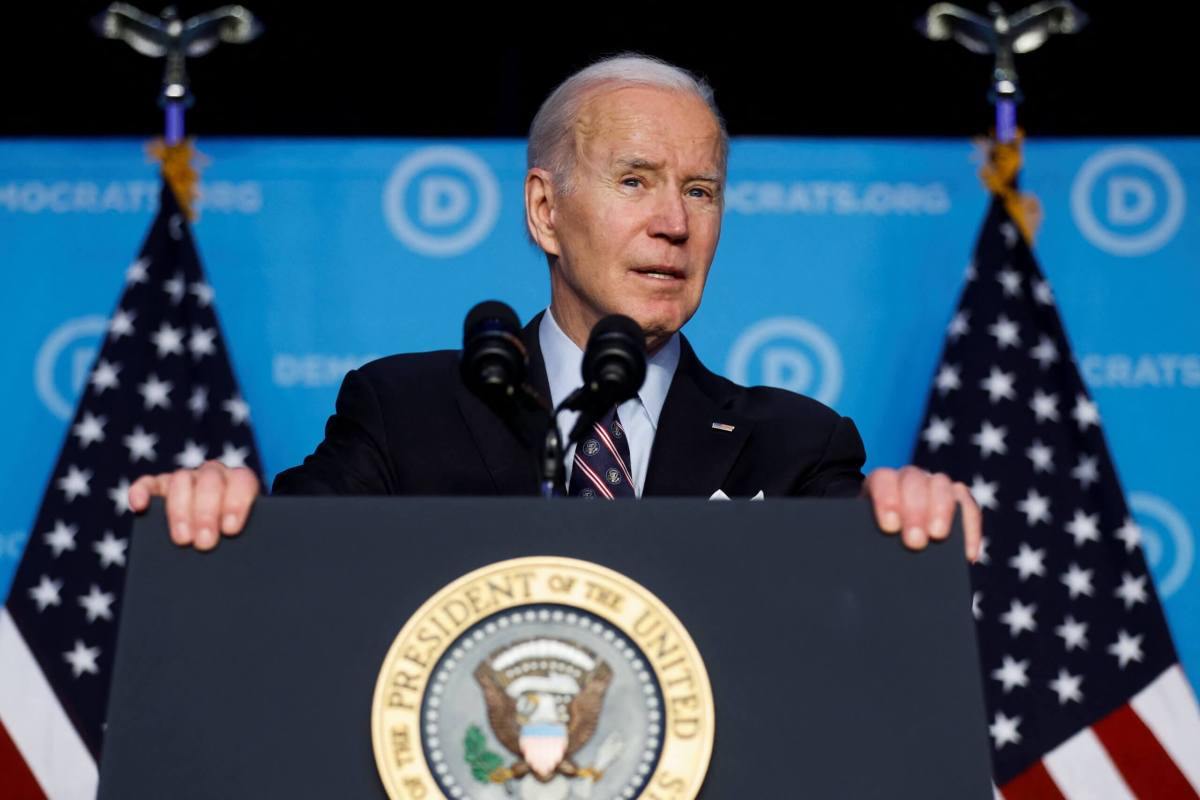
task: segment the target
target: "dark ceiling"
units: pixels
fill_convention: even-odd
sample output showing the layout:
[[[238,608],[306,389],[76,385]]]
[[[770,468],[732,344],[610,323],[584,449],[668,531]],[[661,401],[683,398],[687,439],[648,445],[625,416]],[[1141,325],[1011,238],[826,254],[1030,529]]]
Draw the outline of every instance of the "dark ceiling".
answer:
[[[265,25],[265,34],[251,45],[223,46],[190,64],[196,101],[188,127],[201,135],[441,136],[523,136],[541,98],[566,74],[600,55],[631,49],[657,55],[708,76],[734,134],[868,136],[967,136],[985,131],[991,116],[985,95],[991,62],[954,44],[925,42],[915,31],[914,20],[929,3],[732,3],[709,7],[662,2],[489,6],[432,2],[419,11],[379,3],[343,2],[247,2]],[[1059,37],[1017,61],[1026,97],[1019,116],[1033,136],[1200,135],[1196,98],[1196,15],[1182,3],[1094,3],[1078,0],[1092,20],[1082,34]],[[155,99],[162,68],[122,43],[98,39],[87,24],[107,3],[26,1],[24,13],[8,2],[0,42],[0,135],[149,135],[162,127]],[[184,17],[215,7],[220,0],[176,3]],[[978,11],[984,2],[963,2]]]

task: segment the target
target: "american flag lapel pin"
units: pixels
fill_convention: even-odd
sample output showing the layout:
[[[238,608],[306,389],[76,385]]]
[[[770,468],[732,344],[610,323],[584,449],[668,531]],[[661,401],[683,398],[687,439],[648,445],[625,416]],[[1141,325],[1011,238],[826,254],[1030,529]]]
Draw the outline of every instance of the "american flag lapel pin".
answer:
[[[735,430],[735,426],[726,423],[718,422],[712,422],[712,429],[719,430],[727,432],[732,432]]]

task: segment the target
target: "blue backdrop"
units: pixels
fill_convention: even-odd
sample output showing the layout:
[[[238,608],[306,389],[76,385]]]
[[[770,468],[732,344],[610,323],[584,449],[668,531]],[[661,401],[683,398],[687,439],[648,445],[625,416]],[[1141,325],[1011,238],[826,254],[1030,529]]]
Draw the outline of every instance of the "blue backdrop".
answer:
[[[199,145],[208,158],[196,235],[269,474],[298,462],[317,443],[344,371],[380,353],[456,346],[464,312],[480,298],[506,299],[525,319],[548,303],[545,262],[524,235],[521,195],[525,151],[519,141],[313,140],[210,140]],[[705,363],[740,382],[774,384],[811,394],[855,418],[868,446],[869,467],[907,462],[935,364],[986,203],[971,145],[963,141],[741,140],[732,148],[725,227],[704,304],[687,331]],[[1035,142],[1027,147],[1024,187],[1041,197],[1046,219],[1034,248],[1054,288],[1085,379],[1099,403],[1109,441],[1145,541],[1147,553],[1192,682],[1200,686],[1200,580],[1192,566],[1200,508],[1193,454],[1200,448],[1200,328],[1193,311],[1200,294],[1200,230],[1188,198],[1200,198],[1200,140],[1088,141]],[[0,145],[0,258],[5,282],[0,307],[7,335],[0,359],[6,381],[0,412],[14,423],[0,461],[0,597],[6,590],[102,330],[157,203],[158,175],[135,140],[3,141]]]

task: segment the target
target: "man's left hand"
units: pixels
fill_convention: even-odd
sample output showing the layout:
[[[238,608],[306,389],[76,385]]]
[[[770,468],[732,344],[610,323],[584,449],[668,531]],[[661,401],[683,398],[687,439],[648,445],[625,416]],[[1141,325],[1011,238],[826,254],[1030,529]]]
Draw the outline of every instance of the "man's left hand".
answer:
[[[869,473],[863,486],[863,495],[871,498],[879,527],[888,534],[901,533],[903,544],[913,550],[921,550],[932,540],[944,540],[949,534],[956,504],[961,505],[966,555],[973,564],[979,556],[982,536],[982,514],[966,484],[953,481],[944,473],[931,473],[911,465],[899,469],[879,468]]]

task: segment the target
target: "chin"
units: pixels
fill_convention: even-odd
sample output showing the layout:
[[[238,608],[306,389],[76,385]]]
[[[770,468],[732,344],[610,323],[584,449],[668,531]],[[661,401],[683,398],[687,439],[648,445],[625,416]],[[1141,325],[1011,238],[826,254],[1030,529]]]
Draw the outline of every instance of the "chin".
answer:
[[[696,306],[683,302],[678,297],[666,298],[643,298],[626,298],[626,303],[619,303],[611,313],[623,314],[634,320],[648,337],[666,338],[680,329],[695,312]]]
[[[638,324],[647,338],[656,338],[664,340],[681,328],[687,319],[681,314],[659,314],[630,315]]]

